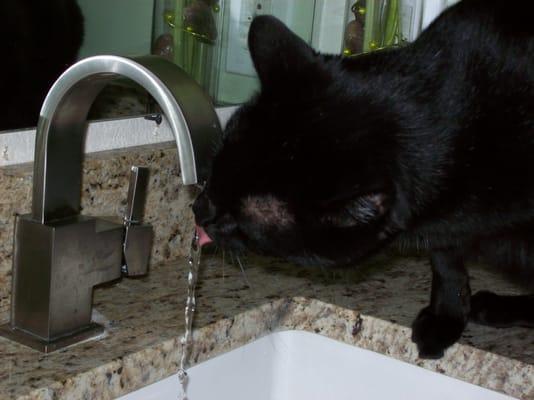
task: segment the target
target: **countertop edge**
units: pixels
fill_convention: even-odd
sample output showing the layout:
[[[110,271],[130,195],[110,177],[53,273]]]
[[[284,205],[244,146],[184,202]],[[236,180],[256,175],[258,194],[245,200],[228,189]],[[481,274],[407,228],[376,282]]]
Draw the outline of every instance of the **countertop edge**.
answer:
[[[411,329],[403,326],[318,300],[301,297],[274,300],[260,306],[194,330],[193,334],[194,342],[189,365],[196,364],[236,348],[275,331],[290,330],[304,330],[389,356],[408,363],[515,397],[522,399],[534,399],[534,382],[528,378],[534,376],[534,366],[526,363],[460,344],[453,345],[441,360],[423,360],[418,358],[416,346],[410,341]],[[176,373],[181,352],[180,335],[173,338],[128,355],[43,388],[35,389],[27,395],[19,396],[17,400],[50,400],[84,398],[112,399],[143,387]]]

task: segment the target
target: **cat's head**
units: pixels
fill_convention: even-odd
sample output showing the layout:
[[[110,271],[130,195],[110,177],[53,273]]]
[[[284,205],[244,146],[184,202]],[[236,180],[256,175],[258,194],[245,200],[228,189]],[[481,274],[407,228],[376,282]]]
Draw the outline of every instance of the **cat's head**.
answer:
[[[283,257],[304,264],[338,264],[352,262],[380,247],[389,238],[391,217],[390,208],[396,194],[391,179],[395,144],[389,131],[395,128],[386,124],[382,109],[373,103],[370,89],[360,87],[348,73],[341,58],[319,54],[274,17],[262,16],[253,21],[249,35],[249,47],[261,84],[261,91],[247,103],[240,107],[228,122],[221,147],[214,160],[210,179],[194,205],[196,221],[218,245],[239,251],[247,248],[261,253]]]

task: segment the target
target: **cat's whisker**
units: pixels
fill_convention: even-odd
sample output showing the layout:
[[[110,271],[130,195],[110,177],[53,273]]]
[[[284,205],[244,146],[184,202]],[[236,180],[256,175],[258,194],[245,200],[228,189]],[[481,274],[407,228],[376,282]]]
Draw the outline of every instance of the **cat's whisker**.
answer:
[[[237,254],[236,257],[237,261],[242,273],[242,275],[249,289],[252,289],[252,286],[249,281],[245,272],[245,270],[240,258]]]

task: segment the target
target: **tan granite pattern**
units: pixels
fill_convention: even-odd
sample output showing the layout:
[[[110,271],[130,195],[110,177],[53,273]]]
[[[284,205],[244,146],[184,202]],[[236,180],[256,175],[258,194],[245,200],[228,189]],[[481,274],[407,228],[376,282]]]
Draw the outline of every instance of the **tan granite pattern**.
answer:
[[[147,147],[111,152],[105,152],[90,156],[84,163],[82,198],[83,214],[99,216],[122,216],[125,207],[130,165],[150,166],[151,175],[145,217],[145,221],[154,225],[155,237],[152,253],[151,266],[164,262],[173,261],[185,255],[191,239],[193,222],[189,206],[192,200],[191,188],[181,185],[177,155],[172,143],[155,147]],[[27,214],[31,209],[32,177],[32,164],[14,167],[0,168],[0,185],[2,192],[0,199],[0,321],[8,319],[11,283],[13,218],[14,213]]]
[[[469,326],[460,344],[453,346],[440,361],[418,360],[415,347],[410,340],[409,323],[428,296],[430,274],[426,261],[413,258],[378,257],[359,270],[322,271],[318,269],[297,268],[274,260],[250,257],[245,262],[248,287],[237,266],[223,265],[220,255],[205,258],[198,287],[197,312],[194,335],[195,343],[191,359],[192,363],[200,362],[277,330],[300,329],[313,332],[391,356],[442,373],[523,399],[534,399],[534,357],[532,353],[532,331],[527,329],[501,330],[484,327]],[[183,332],[183,311],[187,270],[184,262],[156,267],[147,278],[122,281],[110,287],[95,290],[95,307],[107,321],[107,336],[99,340],[87,342],[46,356],[0,338],[0,399],[111,399],[175,373],[180,353],[179,338]],[[483,269],[474,268],[472,274],[475,285],[490,285],[500,292],[518,290]]]

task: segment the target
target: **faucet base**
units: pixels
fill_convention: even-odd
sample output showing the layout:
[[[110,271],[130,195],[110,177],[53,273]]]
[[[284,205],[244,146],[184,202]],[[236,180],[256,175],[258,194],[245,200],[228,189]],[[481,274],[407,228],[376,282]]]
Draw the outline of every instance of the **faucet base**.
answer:
[[[74,344],[94,338],[104,333],[104,327],[95,323],[91,323],[85,328],[70,335],[64,336],[54,340],[46,340],[16,328],[13,328],[10,323],[0,326],[0,336],[19,343],[26,346],[45,353],[49,353]]]

